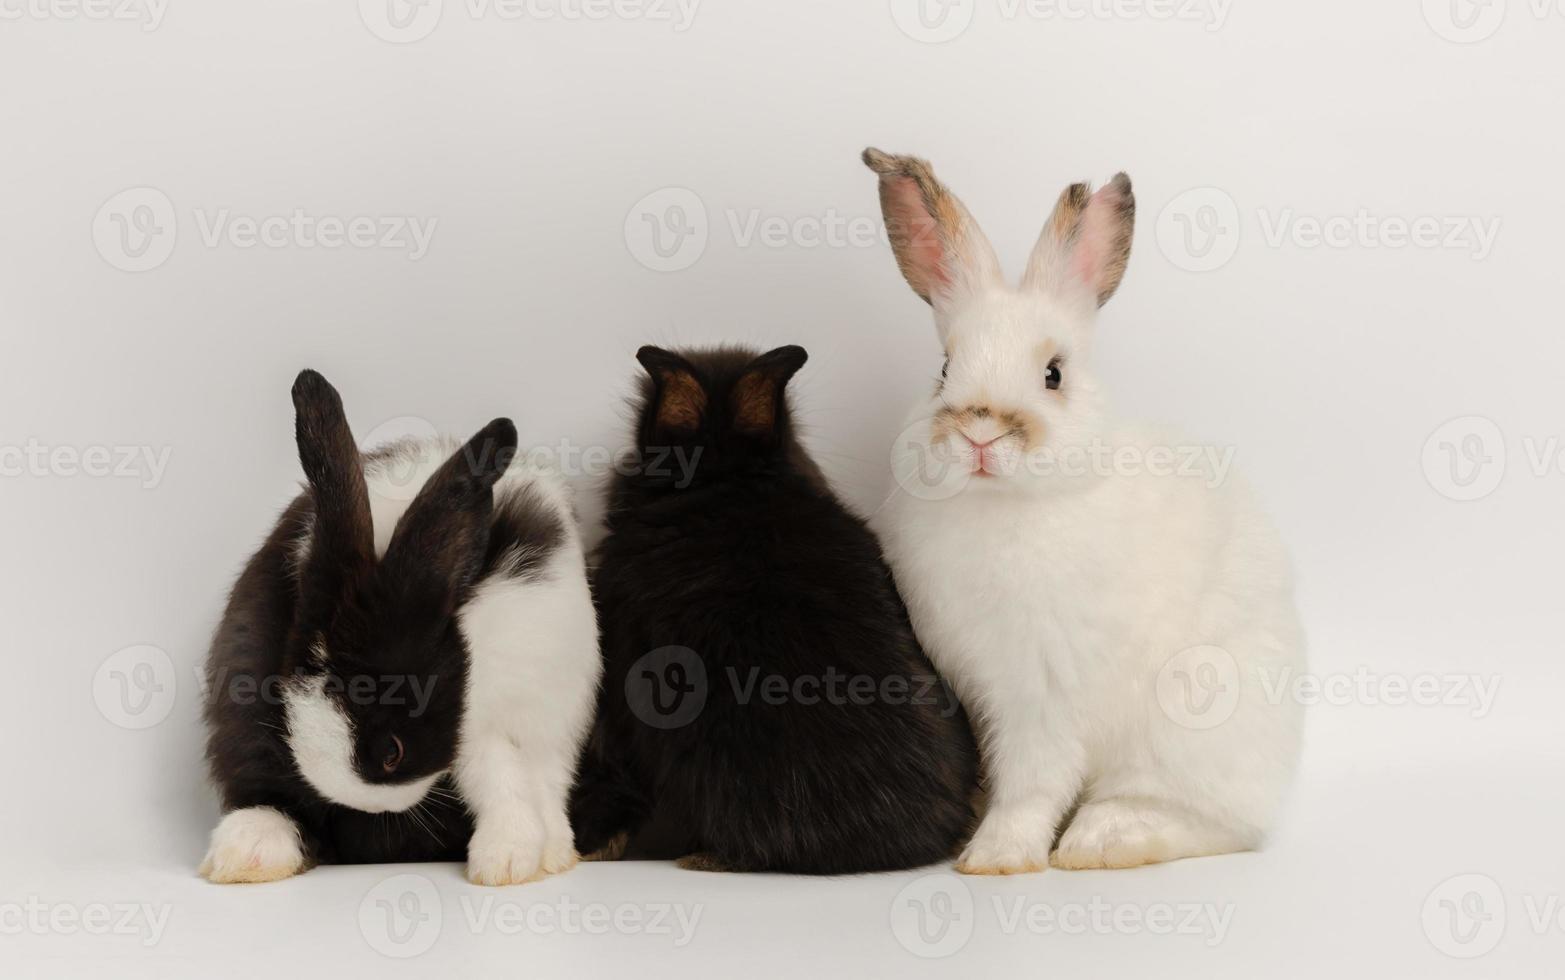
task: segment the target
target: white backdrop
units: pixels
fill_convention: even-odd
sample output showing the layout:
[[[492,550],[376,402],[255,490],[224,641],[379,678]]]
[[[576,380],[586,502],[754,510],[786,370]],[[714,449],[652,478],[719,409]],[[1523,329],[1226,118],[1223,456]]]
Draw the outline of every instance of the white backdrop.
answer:
[[[1560,551],[1565,542],[1565,401],[1559,295],[1565,14],[1545,0],[1262,1],[1258,0],[526,0],[270,0],[0,0],[0,617],[5,805],[0,807],[0,965],[8,975],[210,975],[260,976],[271,968],[601,974],[904,975],[1091,967],[1201,975],[1540,974],[1565,956]],[[360,435],[429,425],[465,434],[507,413],[532,445],[619,447],[638,345],[729,340],[810,350],[796,389],[810,444],[845,498],[868,513],[889,493],[888,448],[907,406],[940,367],[932,326],[881,243],[874,180],[856,156],[868,144],[929,157],[1016,270],[1061,186],[1126,169],[1136,184],[1140,225],[1126,282],[1103,316],[1097,359],[1122,411],[1167,420],[1236,454],[1295,548],[1314,671],[1324,684],[1291,814],[1270,851],[1139,871],[962,881],[913,873],[842,881],[704,877],[657,865],[582,868],[554,882],[493,894],[466,887],[457,868],[321,869],[287,884],[223,890],[193,877],[216,806],[203,778],[195,674],[232,577],[297,483],[288,384],[308,364],[337,383]],[[649,923],[662,906],[700,916],[684,944]],[[407,932],[376,915],[380,898],[422,900]],[[568,914],[572,902],[626,915],[601,934]],[[1189,905],[1195,932],[1153,925]],[[497,908],[546,910],[510,930]],[[945,930],[909,932],[914,911]]]

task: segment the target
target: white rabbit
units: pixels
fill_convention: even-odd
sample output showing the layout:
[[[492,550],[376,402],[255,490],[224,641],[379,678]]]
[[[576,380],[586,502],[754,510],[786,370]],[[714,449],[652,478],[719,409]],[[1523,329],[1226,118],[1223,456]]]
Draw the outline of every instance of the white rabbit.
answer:
[[[915,409],[892,457],[899,488],[874,520],[922,643],[968,709],[980,740],[988,809],[956,865],[963,873],[1037,872],[1051,863],[1064,868],[1124,867],[1256,848],[1274,819],[1298,761],[1302,717],[1298,702],[1267,694],[1304,668],[1303,636],[1292,596],[1289,562],[1278,536],[1222,459],[1149,428],[1109,422],[1090,358],[1097,309],[1116,291],[1130,252],[1134,215],[1130,180],[1122,173],[1094,194],[1086,184],[1071,185],[1059,198],[1017,288],[1004,282],[993,250],[971,217],[922,160],[868,149],[863,161],[879,175],[882,207],[899,266],[912,288],[931,305],[947,361],[938,389]]]

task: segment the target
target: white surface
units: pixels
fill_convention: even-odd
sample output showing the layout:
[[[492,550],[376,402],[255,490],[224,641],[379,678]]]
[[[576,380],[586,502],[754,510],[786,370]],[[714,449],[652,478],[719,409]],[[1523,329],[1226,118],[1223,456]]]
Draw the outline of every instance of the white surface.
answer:
[[[1234,3],[1204,23],[1133,14],[1063,20],[970,0],[971,26],[946,44],[925,44],[897,28],[902,2],[704,2],[685,31],[658,21],[476,18],[453,0],[428,38],[396,45],[371,34],[354,3],[170,4],[156,27],[64,17],[66,6],[0,4],[0,133],[0,447],[143,448],[168,464],[156,478],[75,475],[63,456],[0,478],[0,627],[5,803],[0,813],[0,965],[7,976],[192,976],[501,970],[532,975],[873,975],[1148,972],[1195,976],[1554,975],[1565,954],[1559,910],[1541,931],[1531,916],[1565,893],[1560,567],[1565,517],[1556,438],[1565,435],[1557,281],[1565,203],[1558,131],[1565,18],[1529,3]],[[873,179],[855,157],[866,143],[925,155],[981,220],[1013,271],[1064,183],[1129,170],[1141,208],[1126,284],[1105,313],[1097,358],[1120,407],[1233,447],[1295,549],[1315,671],[1326,678],[1498,678],[1493,705],[1383,706],[1359,691],[1313,710],[1300,790],[1272,851],[1146,870],[968,882],[974,934],[953,960],[921,961],[896,940],[893,902],[914,874],[836,881],[706,877],[653,866],[584,867],[555,882],[492,893],[497,902],[702,903],[692,942],[637,934],[468,935],[457,868],[419,868],[442,896],[443,927],[431,950],[398,966],[368,942],[358,916],[369,889],[399,869],[321,869],[286,884],[223,890],[193,877],[217,810],[202,777],[195,673],[231,578],[296,482],[287,385],[308,364],[338,383],[360,435],[433,425],[463,435],[508,412],[532,444],[618,447],[639,343],[736,339],[810,349],[798,391],[813,446],[846,498],[871,511],[888,492],[888,447],[908,403],[939,368],[932,327],[880,244],[853,244],[878,218]],[[1111,931],[1105,935],[1002,935],[992,899],[1085,904],[1095,896],[1145,914],[1155,902],[1233,904],[1223,941]],[[428,249],[269,247],[203,241],[208,224],[301,211],[312,218],[418,218]],[[80,911],[95,903],[168,903],[161,941],[32,929],[8,912],[32,900]],[[1495,881],[1486,909],[1506,916],[1494,950],[1470,963],[1445,956],[1439,902],[1471,872]],[[1311,224],[1361,212],[1376,226],[1425,218],[1498,232],[1451,247],[1376,247],[1365,229],[1339,247],[1311,244]],[[1507,466],[1490,465],[1458,503],[1441,445],[1474,436]],[[659,259],[643,219],[673,203],[707,233]],[[115,214],[178,229],[134,257],[119,248]],[[153,679],[149,700],[123,707],[117,671]],[[1191,252],[1179,243],[1213,216],[1235,231]],[[789,227],[779,245],[740,241],[752,219]],[[1480,15],[1463,33],[1447,11]],[[1439,433],[1448,419],[1490,420]]]

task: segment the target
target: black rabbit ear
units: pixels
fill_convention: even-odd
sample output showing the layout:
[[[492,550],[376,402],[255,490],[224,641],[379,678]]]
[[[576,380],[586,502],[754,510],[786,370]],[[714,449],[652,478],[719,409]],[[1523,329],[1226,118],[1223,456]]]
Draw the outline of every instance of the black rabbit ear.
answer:
[[[708,396],[692,365],[678,354],[653,346],[644,346],[637,352],[637,359],[653,379],[655,408],[653,416],[656,429],[693,432],[700,428],[708,407]]]
[[[736,383],[730,396],[734,429],[747,435],[764,437],[774,434],[783,415],[786,384],[807,360],[807,353],[802,347],[790,345],[775,349],[754,359]]]
[[[427,481],[397,524],[381,567],[381,576],[391,583],[405,603],[426,603],[453,612],[465,589],[476,579],[485,558],[493,509],[493,487],[517,455],[518,430],[509,419],[494,420],[454,453]]]
[[[340,394],[318,373],[307,368],[298,375],[291,391],[296,411],[296,438],[301,464],[311,489],[315,507],[313,565],[349,572],[363,568],[373,561],[373,525],[361,457],[346,418]]]

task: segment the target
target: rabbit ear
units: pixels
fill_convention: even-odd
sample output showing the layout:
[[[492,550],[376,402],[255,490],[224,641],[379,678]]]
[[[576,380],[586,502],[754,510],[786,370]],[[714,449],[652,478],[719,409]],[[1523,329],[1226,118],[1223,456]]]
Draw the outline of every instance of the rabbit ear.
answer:
[[[427,480],[396,526],[379,574],[395,588],[403,605],[427,603],[437,608],[432,612],[449,614],[480,572],[488,544],[493,507],[493,487],[517,454],[518,432],[510,419],[495,419],[459,449]]]
[[[296,410],[296,438],[301,464],[311,489],[315,509],[311,566],[331,570],[333,575],[361,572],[374,562],[373,525],[360,453],[353,437],[338,392],[317,372],[307,369],[298,374],[291,393]]]
[[[704,387],[689,362],[677,354],[657,347],[648,345],[641,348],[636,356],[652,379],[655,408],[653,423],[656,429],[690,433],[699,429],[705,417],[708,405],[708,397]]]
[[[863,152],[862,161],[879,175],[879,191],[883,215],[899,267],[912,289],[939,311],[955,295],[1000,282],[1000,268],[991,245],[961,202],[936,179],[928,162],[911,156],[891,155],[870,147]]]
[[[1087,183],[1073,184],[1062,193],[1032,253],[1023,280],[1023,288],[1053,293],[1087,291],[1099,307],[1116,292],[1125,271],[1131,248],[1136,207],[1129,177],[1121,172],[1094,194]]]
[[[796,344],[775,349],[756,358],[735,383],[730,396],[734,430],[753,437],[766,438],[773,435],[783,414],[782,408],[787,383],[807,360],[807,352]]]

